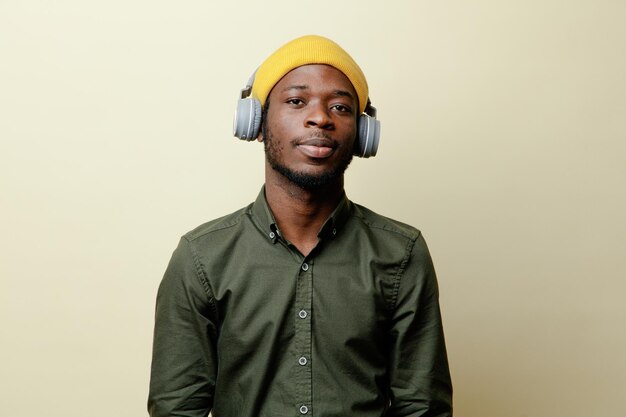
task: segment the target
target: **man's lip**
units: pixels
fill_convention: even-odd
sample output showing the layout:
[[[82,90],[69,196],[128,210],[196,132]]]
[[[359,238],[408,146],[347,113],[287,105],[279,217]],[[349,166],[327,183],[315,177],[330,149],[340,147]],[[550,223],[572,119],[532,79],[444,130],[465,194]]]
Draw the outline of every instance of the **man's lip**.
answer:
[[[335,142],[330,139],[322,137],[315,137],[313,138],[303,139],[298,141],[297,144],[299,146],[311,146],[324,147],[335,148]]]
[[[333,152],[336,147],[335,142],[330,139],[326,138],[311,138],[307,139],[304,139],[297,142],[297,146],[299,150],[309,157],[319,159],[326,158],[330,156]]]
[[[318,159],[325,158],[329,157],[333,152],[335,150],[331,147],[322,146],[308,145],[298,145],[298,149],[302,152],[309,157]]]

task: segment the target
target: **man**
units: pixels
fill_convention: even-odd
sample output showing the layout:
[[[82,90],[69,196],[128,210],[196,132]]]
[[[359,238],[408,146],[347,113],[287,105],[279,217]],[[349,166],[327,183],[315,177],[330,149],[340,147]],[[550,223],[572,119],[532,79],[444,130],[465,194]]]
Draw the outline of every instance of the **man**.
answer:
[[[160,286],[157,300],[153,360],[148,408],[152,416],[206,416],[211,410],[214,417],[353,416],[451,416],[451,385],[439,309],[437,283],[427,247],[418,229],[383,217],[346,199],[343,175],[355,152],[373,156],[378,138],[377,122],[363,112],[372,113],[365,76],[349,55],[334,42],[318,36],[304,36],[281,47],[261,65],[251,80],[251,97],[242,99],[236,121],[236,134],[247,139],[258,137],[265,147],[265,185],[252,205],[186,233],[175,251]]]

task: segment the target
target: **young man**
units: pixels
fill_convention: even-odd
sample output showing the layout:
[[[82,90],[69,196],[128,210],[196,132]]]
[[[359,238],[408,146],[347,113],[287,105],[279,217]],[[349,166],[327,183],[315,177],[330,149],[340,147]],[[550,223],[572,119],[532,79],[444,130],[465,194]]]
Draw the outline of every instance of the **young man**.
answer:
[[[265,185],[252,205],[186,233],[175,251],[160,286],[157,301],[151,382],[148,405],[151,416],[206,416],[211,410],[215,417],[374,416],[451,417],[452,391],[440,315],[436,277],[426,245],[419,230],[376,214],[346,199],[343,175],[354,153],[366,156],[375,155],[379,123],[363,112],[372,113],[365,76],[349,55],[334,42],[318,36],[304,36],[281,47],[260,66],[253,79],[249,98],[242,98],[236,121],[236,134],[247,139],[257,138],[265,147]]]

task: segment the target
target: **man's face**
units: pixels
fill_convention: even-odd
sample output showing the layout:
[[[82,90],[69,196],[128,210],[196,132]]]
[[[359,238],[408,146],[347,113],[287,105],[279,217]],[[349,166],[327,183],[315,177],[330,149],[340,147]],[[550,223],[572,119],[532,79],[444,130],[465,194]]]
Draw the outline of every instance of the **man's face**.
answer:
[[[352,159],[356,130],[356,116],[358,112],[358,102],[356,92],[347,77],[337,69],[326,65],[305,65],[290,71],[273,88],[268,98],[270,104],[264,119],[261,138],[265,143],[266,158],[273,171],[285,177],[291,182],[304,189],[317,189],[334,182],[341,177]]]

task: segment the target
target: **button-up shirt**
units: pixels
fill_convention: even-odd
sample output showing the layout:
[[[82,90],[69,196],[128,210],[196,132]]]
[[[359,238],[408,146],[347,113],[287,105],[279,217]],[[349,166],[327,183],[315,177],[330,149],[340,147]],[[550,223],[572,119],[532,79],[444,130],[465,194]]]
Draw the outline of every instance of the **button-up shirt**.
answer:
[[[381,216],[348,200],[345,195],[319,232],[317,246],[305,257],[292,244],[283,238],[262,191],[254,203],[232,214],[205,224],[184,235],[173,255],[159,288],[157,299],[152,368],[148,406],[151,416],[206,416],[211,410],[214,417],[356,416],[360,417],[403,416],[440,417],[451,416],[452,391],[441,320],[436,278],[428,250],[420,232],[410,226]]]

